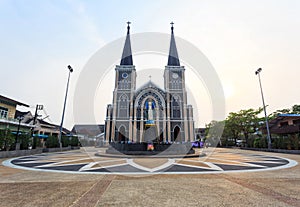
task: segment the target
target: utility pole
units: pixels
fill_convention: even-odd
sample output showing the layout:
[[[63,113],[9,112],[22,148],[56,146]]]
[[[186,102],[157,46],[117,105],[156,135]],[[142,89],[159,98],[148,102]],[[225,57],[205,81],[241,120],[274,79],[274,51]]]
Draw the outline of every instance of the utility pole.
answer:
[[[32,145],[32,149],[35,149],[36,147],[36,136],[34,136],[34,132],[35,126],[37,119],[38,115],[37,111],[38,113],[38,110],[43,110],[43,105],[38,105],[37,103],[35,113],[33,121],[33,125],[34,125],[32,128],[31,133],[32,141],[33,141]]]

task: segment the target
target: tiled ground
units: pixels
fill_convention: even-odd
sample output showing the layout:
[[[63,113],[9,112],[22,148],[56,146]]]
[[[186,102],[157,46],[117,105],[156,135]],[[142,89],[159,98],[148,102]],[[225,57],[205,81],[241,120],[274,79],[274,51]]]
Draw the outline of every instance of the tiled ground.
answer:
[[[300,161],[300,155],[284,154],[250,151],[235,149],[217,149],[210,152],[210,148],[206,149],[207,157],[176,159],[163,159],[141,158],[129,159],[102,157],[96,157],[94,147],[82,151],[47,154],[29,157],[21,159],[15,159],[16,164],[36,167],[11,168],[3,165],[0,159],[0,207],[17,207],[21,206],[28,207],[34,206],[73,207],[83,206],[87,207],[110,206],[122,207],[135,206],[155,206],[159,207],[172,206],[266,206],[289,206],[293,207],[300,206],[300,166],[295,164]],[[122,164],[131,166],[135,170],[141,170],[143,174],[123,174],[119,175],[113,174],[109,171],[105,174],[91,171],[101,169],[105,166],[123,167]],[[146,168],[153,170],[170,161],[168,170],[152,174],[145,174],[142,170]],[[49,167],[63,167],[47,173],[42,167],[43,163]],[[182,170],[187,166],[196,170],[194,174]],[[250,167],[243,170],[233,169],[242,167]],[[207,173],[198,169],[208,169]],[[250,168],[261,166],[257,169]],[[115,168],[120,170],[123,168]],[[216,171],[209,170],[211,168]]]
[[[97,151],[100,155],[104,153],[104,149],[90,148],[80,150],[76,151],[52,153],[28,156],[6,160],[3,164],[10,167],[30,170],[74,173],[109,174],[115,173],[120,174],[193,174],[214,173],[218,173],[252,171],[258,171],[271,170],[285,168],[294,166],[297,164],[295,161],[275,156],[269,156],[258,154],[248,153],[247,151],[241,152],[231,152],[219,150],[204,152],[208,156],[204,156],[185,158],[165,158],[143,157],[129,157],[123,158],[122,155],[116,157],[96,156]]]

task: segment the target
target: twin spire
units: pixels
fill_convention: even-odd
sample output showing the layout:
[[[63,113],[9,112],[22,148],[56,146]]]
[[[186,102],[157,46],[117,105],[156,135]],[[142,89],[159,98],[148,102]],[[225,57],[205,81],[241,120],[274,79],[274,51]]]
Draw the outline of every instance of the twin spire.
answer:
[[[130,39],[130,26],[131,22],[127,22],[127,34],[123,51],[120,65],[133,65],[132,55]],[[172,21],[171,24],[171,36],[169,53],[168,60],[168,66],[180,66],[176,44],[174,34],[174,26],[173,28],[174,23]]]
[[[127,34],[124,47],[121,61],[120,65],[133,65],[132,55],[130,39],[130,26],[131,22],[128,21],[127,24],[128,24],[127,29]]]

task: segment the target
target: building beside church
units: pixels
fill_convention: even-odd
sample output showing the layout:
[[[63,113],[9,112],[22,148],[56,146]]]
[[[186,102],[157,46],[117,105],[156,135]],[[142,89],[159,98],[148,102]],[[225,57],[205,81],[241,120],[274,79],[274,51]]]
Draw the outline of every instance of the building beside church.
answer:
[[[133,63],[130,38],[130,27],[128,22],[127,34],[120,64],[115,67],[115,87],[113,93],[113,103],[107,106],[105,125],[105,139],[110,142],[124,142],[129,141],[138,143],[143,142],[185,142],[194,141],[194,129],[193,110],[192,106],[187,104],[187,94],[185,84],[185,67],[180,65],[174,34],[174,28],[172,22],[170,46],[167,65],[164,70],[164,89],[160,88],[150,80],[141,87],[136,90],[136,81],[137,75],[135,67]]]
[[[6,130],[8,129],[16,133],[18,130],[18,126],[20,131],[29,132],[33,126],[33,125],[27,123],[23,123],[23,121],[20,121],[21,117],[22,117],[17,109],[18,106],[28,107],[30,106],[26,104],[7,97],[2,95],[0,95],[0,130]]]

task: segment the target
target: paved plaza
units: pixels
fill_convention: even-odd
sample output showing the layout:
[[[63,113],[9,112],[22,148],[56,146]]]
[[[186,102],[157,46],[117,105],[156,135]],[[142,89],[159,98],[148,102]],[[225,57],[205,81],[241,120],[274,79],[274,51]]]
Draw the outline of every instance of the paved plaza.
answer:
[[[235,149],[206,149],[207,156],[180,158],[155,158],[133,157],[126,158],[101,156],[105,149],[97,148],[85,148],[75,151],[43,154],[5,160],[1,160],[0,173],[0,195],[1,201],[0,206],[300,206],[300,168],[298,164],[300,156],[296,155],[250,151]],[[94,156],[97,151],[100,156]]]

